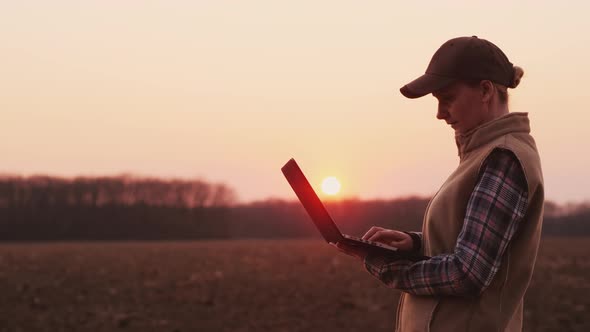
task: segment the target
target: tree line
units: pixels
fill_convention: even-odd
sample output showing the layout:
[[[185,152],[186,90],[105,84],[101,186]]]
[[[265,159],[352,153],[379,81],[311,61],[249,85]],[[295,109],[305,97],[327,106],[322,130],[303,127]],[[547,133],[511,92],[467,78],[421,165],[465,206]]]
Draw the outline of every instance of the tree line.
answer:
[[[115,177],[79,177],[71,179],[46,176],[19,177],[18,176],[0,176],[0,208],[26,208],[73,207],[133,206],[137,205],[160,206],[184,208],[224,207],[236,203],[236,192],[224,184],[213,184],[200,180],[165,180],[154,178],[142,178],[122,175]]]
[[[317,230],[299,202],[274,199],[238,205],[236,191],[224,184],[215,184],[200,180],[168,180],[127,176],[107,177],[80,177],[71,179],[45,176],[20,177],[3,175],[0,179],[0,240],[9,241],[100,240],[157,240],[319,237]],[[344,234],[362,235],[373,225],[403,230],[421,230],[422,218],[430,198],[418,197],[406,197],[386,200],[367,200],[349,199],[326,202],[326,207]],[[543,228],[544,235],[590,235],[590,203],[560,205],[546,201]]]

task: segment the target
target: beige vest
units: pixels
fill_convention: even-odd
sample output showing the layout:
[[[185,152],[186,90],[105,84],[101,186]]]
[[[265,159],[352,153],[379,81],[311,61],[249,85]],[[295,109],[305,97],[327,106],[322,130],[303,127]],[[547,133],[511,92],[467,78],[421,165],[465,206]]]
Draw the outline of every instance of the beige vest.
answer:
[[[429,256],[453,253],[463,222],[469,198],[475,186],[482,163],[495,147],[500,147],[511,150],[519,160],[524,170],[528,186],[528,202],[526,214],[503,256],[500,268],[488,288],[479,296],[470,298],[458,297],[440,297],[418,296],[403,292],[398,307],[396,331],[410,332],[417,331],[475,331],[480,332],[495,331],[522,331],[523,298],[530,281],[533,271],[540,239],[544,198],[543,179],[540,161],[534,140],[530,134],[529,120],[527,113],[511,113],[480,126],[461,136],[456,137],[460,160],[458,167],[448,178],[430,202],[426,210],[423,226],[423,243],[424,253]]]

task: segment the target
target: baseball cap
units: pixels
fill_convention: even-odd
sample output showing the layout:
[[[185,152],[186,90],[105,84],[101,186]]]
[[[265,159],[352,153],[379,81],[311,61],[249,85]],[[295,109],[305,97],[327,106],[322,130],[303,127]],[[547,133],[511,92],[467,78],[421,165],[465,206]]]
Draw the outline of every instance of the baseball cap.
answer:
[[[444,43],[434,54],[424,74],[401,88],[400,92],[408,98],[418,98],[440,89],[458,80],[488,80],[506,86],[511,86],[514,74],[513,64],[508,59],[506,55],[495,45],[487,40],[473,36],[471,37],[460,37],[451,39]]]

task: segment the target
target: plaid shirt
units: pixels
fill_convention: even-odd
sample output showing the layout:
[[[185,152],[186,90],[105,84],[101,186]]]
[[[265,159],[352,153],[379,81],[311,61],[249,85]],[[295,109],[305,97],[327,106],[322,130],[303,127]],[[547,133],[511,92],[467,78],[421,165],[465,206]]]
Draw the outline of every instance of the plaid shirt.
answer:
[[[365,259],[365,268],[374,276],[388,286],[416,295],[439,295],[472,296],[478,295],[489,286],[500,266],[503,255],[525,213],[528,194],[526,179],[518,161],[511,151],[496,148],[485,161],[477,183],[470,197],[462,227],[453,253],[434,256],[426,260],[415,262],[404,260],[393,260],[382,256],[368,255]],[[421,246],[422,233],[415,232],[413,238],[420,241]]]

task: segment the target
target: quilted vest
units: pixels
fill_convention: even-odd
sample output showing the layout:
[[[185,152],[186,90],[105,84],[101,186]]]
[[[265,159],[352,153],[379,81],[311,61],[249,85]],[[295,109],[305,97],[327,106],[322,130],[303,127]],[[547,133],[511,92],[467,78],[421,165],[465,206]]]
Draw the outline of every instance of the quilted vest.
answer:
[[[533,272],[540,240],[544,199],[544,187],[540,160],[534,139],[530,134],[530,127],[527,113],[510,113],[481,125],[464,134],[455,136],[460,159],[459,165],[429,202],[423,222],[423,249],[425,255],[430,256],[453,253],[459,233],[462,227],[468,201],[477,181],[482,163],[494,148],[500,147],[512,151],[518,159],[524,171],[528,187],[528,201],[526,213],[503,256],[500,268],[487,288],[478,297],[444,297],[418,296],[403,292],[398,306],[396,331],[408,332],[439,331],[475,331],[479,332],[522,331],[523,309],[523,298]]]

